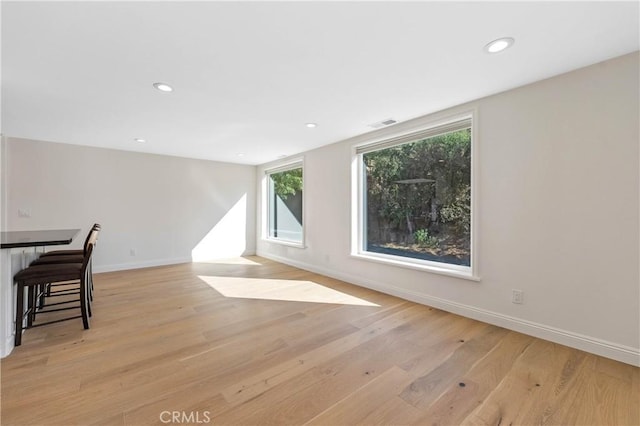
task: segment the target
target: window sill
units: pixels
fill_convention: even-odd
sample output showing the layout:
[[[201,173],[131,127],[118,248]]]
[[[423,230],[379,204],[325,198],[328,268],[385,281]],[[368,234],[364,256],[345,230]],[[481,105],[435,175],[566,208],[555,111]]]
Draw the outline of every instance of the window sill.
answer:
[[[303,242],[297,242],[291,241],[272,238],[263,238],[263,241],[269,243],[277,244],[296,248],[305,249],[306,247]]]
[[[403,268],[438,274],[467,280],[477,282],[481,280],[479,276],[473,275],[472,271],[458,270],[442,267],[399,260],[385,256],[379,256],[362,253],[352,253],[351,257],[361,260],[399,267]]]

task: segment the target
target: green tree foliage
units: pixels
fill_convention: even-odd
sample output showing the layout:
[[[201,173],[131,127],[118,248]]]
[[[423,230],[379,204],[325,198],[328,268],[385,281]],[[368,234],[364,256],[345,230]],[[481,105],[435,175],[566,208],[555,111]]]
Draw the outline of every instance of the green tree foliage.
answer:
[[[471,133],[469,128],[369,153],[362,155],[366,172],[368,240],[375,243],[395,240],[400,243],[408,244],[416,242],[416,229],[422,230],[424,235],[433,236],[438,235],[437,240],[444,244],[448,242],[458,246],[468,244],[470,228]]]
[[[302,176],[302,167],[294,169],[272,174],[270,176],[273,182],[275,192],[282,200],[286,200],[290,195],[294,196],[297,192],[302,190],[303,179]]]
[[[438,239],[434,237],[429,235],[427,229],[419,229],[414,233],[414,237],[416,242],[419,246],[432,248],[437,247],[439,243]]]
[[[471,206],[470,208],[471,197],[470,186],[466,185],[461,187],[450,203],[442,207],[440,214],[443,222],[452,224],[458,233],[467,234],[470,232],[471,226],[470,218],[471,214]]]

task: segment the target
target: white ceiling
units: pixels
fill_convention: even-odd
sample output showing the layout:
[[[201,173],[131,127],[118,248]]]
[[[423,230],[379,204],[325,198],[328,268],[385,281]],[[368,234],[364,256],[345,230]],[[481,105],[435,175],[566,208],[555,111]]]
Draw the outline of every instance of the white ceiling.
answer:
[[[2,2],[2,132],[9,136],[256,165],[371,131],[369,124],[390,118],[402,121],[638,50],[639,46],[639,2],[619,2],[241,2]],[[487,42],[505,35],[516,39],[513,48],[496,55],[487,55],[482,48]],[[164,94],[152,88],[152,82],[169,82],[176,90]],[[319,123],[316,129],[304,127],[307,122]],[[135,137],[148,140],[144,144],[133,141]]]

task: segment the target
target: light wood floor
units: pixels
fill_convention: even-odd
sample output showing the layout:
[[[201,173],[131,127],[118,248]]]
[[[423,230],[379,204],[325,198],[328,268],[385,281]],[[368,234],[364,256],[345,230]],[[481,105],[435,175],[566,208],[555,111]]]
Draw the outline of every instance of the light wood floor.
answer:
[[[174,410],[182,423],[223,425],[282,424],[350,425],[355,424],[459,424],[640,425],[638,368],[430,308],[260,258],[252,257],[216,264],[197,263],[95,275],[96,292],[92,329],[83,331],[80,319],[25,331],[22,345],[1,362],[2,425],[145,425],[171,421]]]

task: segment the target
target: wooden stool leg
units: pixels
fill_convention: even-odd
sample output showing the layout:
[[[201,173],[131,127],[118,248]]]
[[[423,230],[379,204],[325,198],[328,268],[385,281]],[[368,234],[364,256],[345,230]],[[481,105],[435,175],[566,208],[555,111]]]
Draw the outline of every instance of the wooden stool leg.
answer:
[[[89,273],[88,271],[89,277],[89,284],[90,282],[89,291],[89,297],[90,301],[93,301],[93,292],[94,290],[92,272],[92,261],[91,260],[88,266]]]
[[[27,328],[32,327],[35,314],[36,304],[35,286],[28,286],[28,299],[27,322]]]
[[[89,317],[88,300],[88,285],[87,281],[85,277],[83,277],[80,282],[80,297],[81,311],[84,329],[89,329],[90,327]]]
[[[43,284],[39,286],[38,285],[38,290],[37,294],[41,296],[39,297],[38,301],[38,305],[39,309],[43,309],[45,305],[45,297],[47,289],[49,285],[50,284]]]
[[[90,318],[92,315],[92,301],[90,287],[87,290],[86,302],[88,315]]]
[[[23,325],[24,299],[24,287],[22,283],[18,283],[17,287],[16,308],[15,332],[14,341],[14,346],[20,346],[21,342]]]

